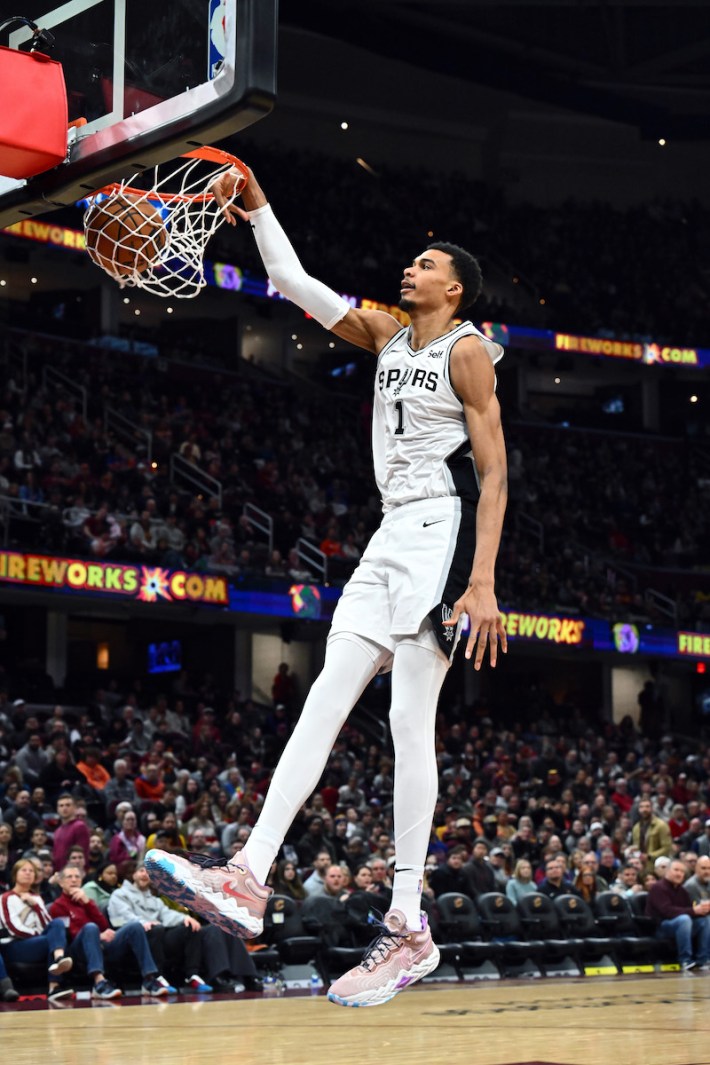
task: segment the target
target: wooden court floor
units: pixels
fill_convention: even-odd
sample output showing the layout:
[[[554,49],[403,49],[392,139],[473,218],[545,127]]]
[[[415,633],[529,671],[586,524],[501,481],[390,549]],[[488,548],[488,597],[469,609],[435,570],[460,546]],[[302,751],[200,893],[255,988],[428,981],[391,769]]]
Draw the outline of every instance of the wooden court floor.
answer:
[[[278,999],[218,1000],[160,1003],[144,1006],[123,1004],[0,1012],[0,1044],[3,1062],[13,1065],[205,1065],[218,1062],[248,1065],[450,1065],[710,1065],[710,976],[671,974],[661,976],[604,978],[486,984],[417,986],[381,1008],[341,1009],[321,997],[288,996]]]

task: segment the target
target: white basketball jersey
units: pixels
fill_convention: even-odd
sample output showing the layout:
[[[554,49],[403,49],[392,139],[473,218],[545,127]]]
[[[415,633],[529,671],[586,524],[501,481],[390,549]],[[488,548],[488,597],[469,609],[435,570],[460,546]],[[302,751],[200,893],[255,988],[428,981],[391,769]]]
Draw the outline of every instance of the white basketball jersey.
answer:
[[[474,335],[482,339],[494,365],[503,356],[503,347],[484,336],[470,321],[466,321],[417,352],[410,347],[410,329],[403,328],[385,345],[378,358],[374,396],[372,439],[375,475],[385,512],[410,501],[445,496],[458,496],[473,503],[478,499],[479,485],[462,402],[453,390],[450,377],[450,353],[455,342],[463,336]]]

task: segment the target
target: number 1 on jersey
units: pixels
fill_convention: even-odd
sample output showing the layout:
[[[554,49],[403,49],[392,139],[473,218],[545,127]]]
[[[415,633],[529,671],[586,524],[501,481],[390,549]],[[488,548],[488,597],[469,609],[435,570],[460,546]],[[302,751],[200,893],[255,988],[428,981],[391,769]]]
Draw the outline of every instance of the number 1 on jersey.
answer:
[[[397,412],[397,425],[394,432],[394,435],[401,435],[404,433],[403,410],[403,405],[402,401],[398,400],[393,404]]]

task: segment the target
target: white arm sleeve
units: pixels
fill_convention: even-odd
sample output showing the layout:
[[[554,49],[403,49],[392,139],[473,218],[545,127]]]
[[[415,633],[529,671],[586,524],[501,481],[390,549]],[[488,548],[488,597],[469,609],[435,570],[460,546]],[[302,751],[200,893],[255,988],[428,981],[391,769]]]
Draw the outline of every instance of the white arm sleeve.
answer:
[[[274,215],[270,204],[249,212],[250,221],[261,257],[273,286],[284,296],[305,311],[326,329],[330,329],[345,317],[350,308],[350,304],[321,282],[307,274],[283,229]]]

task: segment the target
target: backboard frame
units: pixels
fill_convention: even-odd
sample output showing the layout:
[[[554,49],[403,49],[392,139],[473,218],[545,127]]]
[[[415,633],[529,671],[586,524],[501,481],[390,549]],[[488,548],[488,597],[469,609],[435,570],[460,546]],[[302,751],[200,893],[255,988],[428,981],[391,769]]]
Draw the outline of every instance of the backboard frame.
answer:
[[[254,123],[272,110],[276,95],[276,75],[278,0],[234,0],[235,18],[227,19],[225,60],[216,77],[189,90],[191,109],[186,115],[183,96],[164,100],[130,117],[115,121],[115,114],[107,120],[99,119],[80,135],[70,149],[67,162],[0,193],[0,227],[74,203],[103,186],[207,144],[215,144]],[[25,28],[11,32],[10,41],[15,47],[32,34]],[[62,7],[90,6],[100,0],[77,0]],[[114,85],[115,100],[123,93],[123,84]],[[127,0],[116,0],[115,9],[118,13]],[[48,20],[37,22],[44,28],[53,29]]]

